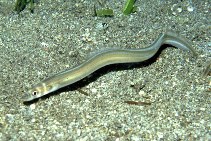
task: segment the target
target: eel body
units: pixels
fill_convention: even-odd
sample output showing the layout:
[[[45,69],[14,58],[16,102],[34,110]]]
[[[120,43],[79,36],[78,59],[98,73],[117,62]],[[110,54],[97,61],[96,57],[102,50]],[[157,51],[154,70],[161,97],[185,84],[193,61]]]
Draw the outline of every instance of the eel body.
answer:
[[[159,49],[163,44],[167,44],[183,50],[187,50],[192,52],[195,56],[196,54],[194,50],[188,40],[171,31],[167,31],[166,33],[160,34],[158,38],[149,46],[145,48],[135,49],[110,49],[102,51],[94,55],[85,61],[81,64],[75,67],[65,71],[60,72],[42,81],[35,85],[31,88],[24,94],[23,99],[24,102],[28,102],[41,97],[57,90],[61,88],[74,83],[84,78],[100,68],[105,66],[107,65],[119,63],[130,63],[141,62],[149,59],[155,55]]]

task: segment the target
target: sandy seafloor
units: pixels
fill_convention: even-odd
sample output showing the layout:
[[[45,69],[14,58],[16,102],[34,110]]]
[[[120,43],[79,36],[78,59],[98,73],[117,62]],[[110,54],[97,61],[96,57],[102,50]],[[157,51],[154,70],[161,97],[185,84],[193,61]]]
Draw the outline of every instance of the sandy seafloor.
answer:
[[[111,0],[106,4],[115,11],[114,17],[99,17],[93,16],[93,6],[96,1],[83,0],[79,1],[75,0],[66,1],[58,0],[41,0],[35,6],[35,12],[31,14],[28,7],[18,15],[13,11],[15,0],[0,0],[0,140],[48,140],[111,141],[172,140],[176,141],[181,140],[211,140],[211,123],[210,106],[211,82],[210,75],[203,75],[211,57],[211,20],[209,0],[186,0],[182,1],[154,0],[136,0],[137,12],[128,16],[123,15],[121,11],[125,1],[121,0]],[[93,75],[74,85],[68,86],[45,98],[29,104],[23,104],[22,96],[30,87],[45,78],[65,69],[71,68],[84,61],[95,52],[107,48],[142,48],[149,45],[163,32],[168,29],[175,31],[187,38],[191,41],[198,55],[197,59],[189,52],[170,47],[162,50],[158,57],[149,63],[142,63],[134,65],[113,65],[102,69]],[[151,103],[151,105],[131,105],[123,101],[138,101]]]

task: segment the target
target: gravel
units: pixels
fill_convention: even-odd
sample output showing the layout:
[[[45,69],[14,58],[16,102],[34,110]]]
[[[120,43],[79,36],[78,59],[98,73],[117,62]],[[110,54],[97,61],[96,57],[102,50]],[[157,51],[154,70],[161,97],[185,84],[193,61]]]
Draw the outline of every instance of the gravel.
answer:
[[[122,7],[126,1],[107,1],[106,5],[114,10],[114,17],[95,17],[93,11],[94,1],[85,0],[77,1],[46,0],[36,1],[34,13],[30,13],[29,6],[19,14],[13,11],[15,0],[0,0],[0,7],[0,122],[0,140],[73,140],[84,141],[93,140],[100,141],[109,140],[121,141],[128,140],[132,141],[149,140],[211,140],[210,130],[211,126],[210,105],[211,83],[210,74],[203,76],[203,73],[211,59],[211,28],[209,0],[188,0],[179,2],[163,0],[142,0],[136,1],[137,11],[128,16],[122,15]],[[143,63],[124,65],[114,65],[103,68],[80,82],[60,90],[55,94],[51,94],[47,97],[29,104],[24,104],[21,98],[30,86],[55,73],[79,64],[96,51],[107,48],[141,48],[150,45],[156,37],[168,29],[175,31],[192,41],[198,57],[193,57],[191,53],[170,47],[163,50],[157,58],[148,64]],[[151,103],[151,105],[134,105],[125,103],[124,101],[138,101]],[[80,88],[78,91],[75,87]]]

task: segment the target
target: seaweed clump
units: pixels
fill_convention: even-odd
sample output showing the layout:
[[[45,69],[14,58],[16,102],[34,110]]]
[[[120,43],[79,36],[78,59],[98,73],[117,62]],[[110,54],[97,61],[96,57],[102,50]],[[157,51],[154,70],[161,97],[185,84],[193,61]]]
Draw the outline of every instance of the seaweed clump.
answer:
[[[16,10],[18,14],[25,9],[28,4],[30,4],[30,10],[32,14],[34,11],[34,0],[16,0],[15,8],[15,12]]]

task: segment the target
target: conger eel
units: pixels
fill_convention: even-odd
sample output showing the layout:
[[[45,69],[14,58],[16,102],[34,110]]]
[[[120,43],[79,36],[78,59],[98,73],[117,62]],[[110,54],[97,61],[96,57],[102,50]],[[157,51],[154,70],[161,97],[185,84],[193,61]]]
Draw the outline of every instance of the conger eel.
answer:
[[[158,38],[149,46],[145,48],[135,49],[110,49],[102,51],[94,55],[81,64],[71,69],[64,71],[58,73],[42,81],[35,85],[24,94],[23,98],[24,102],[28,102],[41,97],[57,90],[61,88],[74,83],[84,78],[100,68],[110,64],[123,63],[130,63],[141,62],[149,59],[155,55],[159,49],[163,44],[167,44],[184,50],[188,50],[190,51],[195,55],[197,54],[196,53],[192,47],[188,40],[171,31],[167,31],[166,33],[160,34]]]

